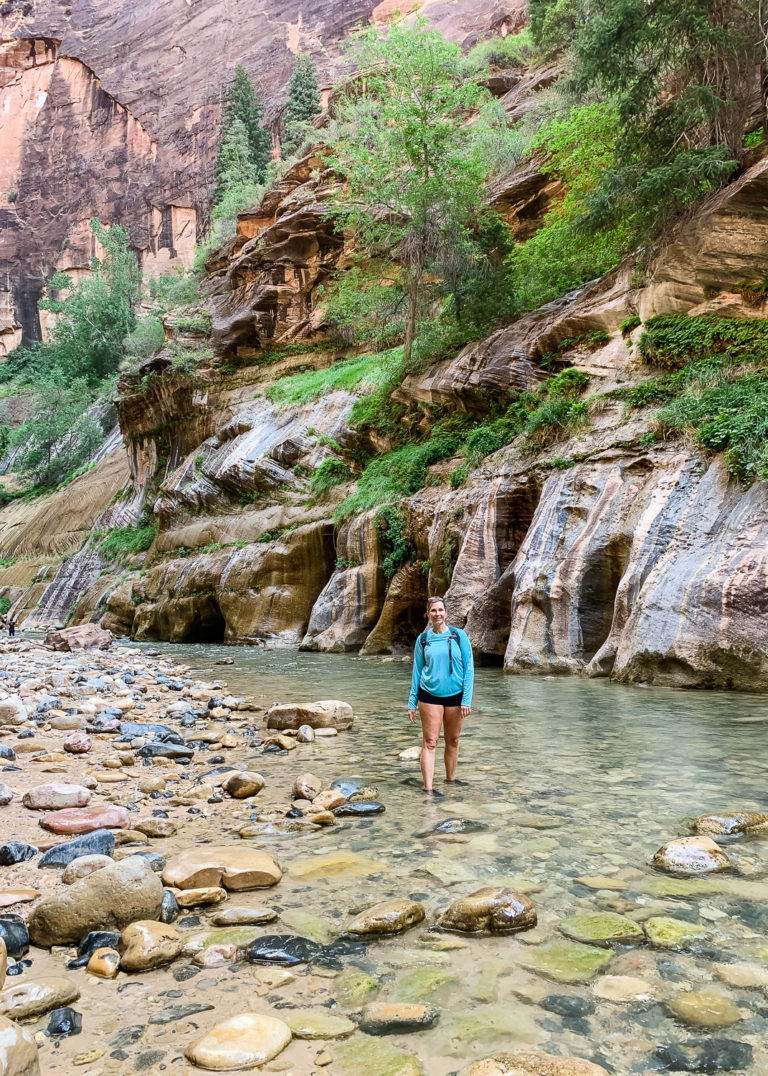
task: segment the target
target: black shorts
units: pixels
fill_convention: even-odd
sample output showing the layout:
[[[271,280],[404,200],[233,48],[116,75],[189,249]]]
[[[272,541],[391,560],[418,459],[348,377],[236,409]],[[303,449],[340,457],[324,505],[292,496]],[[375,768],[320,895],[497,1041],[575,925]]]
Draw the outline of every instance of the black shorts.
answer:
[[[462,691],[454,695],[445,697],[436,696],[419,686],[417,692],[417,700],[422,702],[450,707],[460,706],[462,698]]]

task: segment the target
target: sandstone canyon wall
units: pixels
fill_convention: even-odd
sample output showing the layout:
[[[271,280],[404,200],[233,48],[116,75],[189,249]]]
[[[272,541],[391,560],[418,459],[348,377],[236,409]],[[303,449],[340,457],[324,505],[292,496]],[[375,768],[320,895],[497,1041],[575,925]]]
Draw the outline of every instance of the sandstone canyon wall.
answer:
[[[199,230],[209,211],[221,101],[237,64],[244,63],[267,107],[266,120],[274,129],[279,120],[296,51],[304,48],[316,57],[321,84],[328,89],[344,68],[339,49],[356,25],[382,21],[409,6],[360,0],[329,0],[321,5],[303,0],[269,0],[256,6],[244,0],[73,0],[70,6],[51,0],[10,1],[0,6],[0,344],[0,355],[41,336],[36,304],[53,269],[87,268],[92,253],[87,222],[91,217],[127,226],[147,276],[190,264]],[[445,0],[431,0],[418,6],[452,39],[464,42],[480,31],[518,25],[526,0],[468,0],[459,4]]]

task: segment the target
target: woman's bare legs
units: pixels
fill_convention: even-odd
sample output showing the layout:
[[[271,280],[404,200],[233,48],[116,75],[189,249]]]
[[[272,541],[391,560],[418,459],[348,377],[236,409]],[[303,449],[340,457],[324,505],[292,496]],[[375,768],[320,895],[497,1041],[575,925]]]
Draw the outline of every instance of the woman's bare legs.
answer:
[[[459,739],[463,721],[462,710],[461,706],[444,707],[443,716],[444,756],[446,775],[446,780],[450,782],[455,780],[458,757]]]
[[[420,764],[426,791],[433,791],[433,785],[435,762],[435,754],[442,724],[444,712],[448,712],[444,706],[418,701],[418,709],[422,724],[423,742],[420,757]]]

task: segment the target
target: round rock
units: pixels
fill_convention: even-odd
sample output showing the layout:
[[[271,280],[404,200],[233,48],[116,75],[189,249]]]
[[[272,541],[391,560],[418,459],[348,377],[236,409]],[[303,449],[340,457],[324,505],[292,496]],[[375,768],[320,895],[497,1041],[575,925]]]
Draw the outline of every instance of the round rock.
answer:
[[[225,792],[236,799],[245,799],[255,796],[264,788],[265,780],[261,774],[249,771],[243,771],[232,774],[224,781],[222,786]]]
[[[121,968],[126,971],[141,971],[159,967],[169,963],[179,955],[183,947],[183,940],[173,926],[154,921],[139,921],[132,923],[123,930],[118,947]]]
[[[283,1021],[270,1016],[253,1013],[243,1013],[222,1021],[191,1044],[185,1052],[186,1059],[201,1068],[213,1071],[227,1071],[251,1068],[266,1063],[278,1055],[288,1044],[292,1037],[290,1029]]]
[[[10,1076],[39,1076],[39,1066],[37,1045],[31,1033],[21,1028],[8,1018],[0,1015],[0,1060],[5,1066],[4,1071]]]
[[[294,799],[304,799],[310,801],[314,800],[323,789],[324,783],[321,778],[311,773],[307,772],[296,778],[293,785],[292,794]]]
[[[394,899],[378,903],[355,917],[349,924],[347,928],[348,933],[360,935],[377,934],[394,934],[402,932],[424,920],[426,912],[422,904],[408,899]]]
[[[54,782],[36,786],[26,792],[23,797],[22,802],[25,807],[34,810],[57,811],[61,809],[86,807],[90,800],[92,794],[88,789],[80,785]]]
[[[19,983],[4,989],[0,996],[0,1012],[12,1019],[24,1019],[42,1015],[54,1009],[65,1006],[79,998],[81,992],[71,979],[57,976],[52,976]]]
[[[729,858],[713,839],[706,836],[680,838],[667,842],[653,856],[652,863],[657,869],[676,874],[698,874],[723,871],[732,867]]]
[[[704,1027],[727,1027],[741,1020],[743,1016],[739,1009],[724,995],[707,991],[685,993],[669,1001],[668,1008],[675,1017],[685,1024]]]
[[[537,915],[535,907],[529,898],[508,887],[500,886],[484,887],[469,896],[454,901],[440,918],[439,925],[444,929],[472,933],[482,932],[515,933],[536,927]]]
[[[65,869],[62,875],[62,883],[69,885],[105,867],[112,865],[113,861],[109,856],[96,854],[79,857],[71,862]]]
[[[432,1006],[418,1003],[374,1002],[364,1007],[359,1027],[366,1034],[377,1035],[400,1034],[422,1031],[434,1026],[439,1021],[439,1011]]]

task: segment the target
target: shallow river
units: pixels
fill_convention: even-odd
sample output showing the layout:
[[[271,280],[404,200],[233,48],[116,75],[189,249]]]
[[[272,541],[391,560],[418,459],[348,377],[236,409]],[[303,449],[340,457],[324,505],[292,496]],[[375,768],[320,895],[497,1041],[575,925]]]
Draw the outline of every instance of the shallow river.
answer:
[[[147,1023],[163,1007],[203,1002],[216,1008],[193,1018],[199,1028],[209,1027],[212,1017],[263,1004],[277,1015],[289,1005],[336,1007],[362,972],[380,981],[378,1000],[428,1001],[441,1012],[432,1030],[374,1040],[295,1044],[267,1068],[301,1075],[324,1072],[344,1076],[387,1076],[399,1072],[396,1050],[419,1056],[429,1076],[463,1071],[469,1061],[524,1042],[546,1052],[592,1059],[616,1074],[669,1071],[657,1048],[692,1040],[726,1067],[752,1046],[752,1062],[734,1071],[768,1075],[768,935],[768,835],[724,844],[738,871],[684,883],[651,869],[648,859],[664,841],[688,833],[691,818],[722,809],[765,810],[768,702],[765,698],[627,688],[593,680],[509,677],[491,668],[477,671],[474,709],[462,735],[459,776],[470,783],[428,803],[419,788],[418,762],[399,762],[398,753],[420,741],[405,712],[411,665],[402,661],[208,646],[156,646],[165,655],[188,664],[202,679],[222,679],[234,693],[252,694],[263,704],[335,697],[352,703],[356,716],[353,730],[282,755],[237,754],[268,777],[258,805],[286,802],[293,779],[308,769],[326,780],[359,775],[378,787],[385,814],[316,831],[255,839],[278,857],[286,873],[277,889],[233,896],[231,902],[267,904],[280,912],[280,922],[251,933],[299,933],[325,943],[341,932],[350,915],[384,898],[410,896],[426,904],[426,923],[344,958],[341,977],[302,966],[288,984],[249,964],[206,970],[181,983],[168,970],[126,980],[117,1014],[112,984],[89,985],[90,1005],[101,1034],[62,1042],[59,1065],[49,1051],[42,1071],[69,1072],[66,1059],[91,1044],[102,1048],[102,1056],[78,1072],[188,1072],[181,1052],[192,1034],[188,1025]],[[550,942],[565,943],[557,924],[572,915],[607,910],[622,912],[640,922],[655,914],[685,920],[709,933],[682,953],[636,945],[604,951],[611,960],[596,973],[572,966],[572,954],[550,950]],[[484,885],[508,882],[531,896],[540,914],[536,930],[514,936],[478,938],[428,933],[428,927],[451,901]],[[207,818],[191,817],[181,837],[229,843],[254,809],[228,800]],[[667,1003],[690,992],[720,994],[729,1026],[696,1026],[674,1018]],[[472,824],[462,833],[427,832],[449,817]],[[732,966],[749,964],[748,986],[732,985]],[[693,1019],[713,1020],[707,1001],[693,1004]],[[314,1058],[325,1045],[333,1060],[321,1069]],[[545,969],[533,967],[544,952],[553,962]],[[223,656],[235,658],[230,668],[213,664]],[[712,1039],[730,1040],[720,1047],[701,1045]]]
[[[433,1030],[395,1040],[398,1046],[417,1054],[435,1076],[461,1069],[463,1062],[520,1041],[598,1061],[617,1074],[663,1070],[656,1046],[712,1036],[750,1043],[755,1050],[750,1073],[768,1074],[768,1002],[762,989],[733,987],[722,980],[716,964],[751,963],[768,968],[768,837],[731,841],[726,846],[740,873],[692,883],[695,892],[679,898],[675,881],[649,868],[648,859],[664,840],[687,833],[690,818],[721,809],[766,809],[767,699],[755,697],[627,688],[601,681],[509,677],[496,670],[478,670],[474,710],[462,736],[459,775],[471,784],[428,803],[419,789],[418,764],[397,761],[398,752],[420,741],[405,712],[411,666],[399,661],[211,647],[161,647],[210,679],[220,675],[234,692],[252,693],[265,702],[338,697],[354,705],[355,731],[295,751],[281,764],[294,774],[308,768],[327,779],[360,774],[378,787],[385,815],[308,835],[289,834],[270,843],[287,869],[286,884],[273,894],[297,932],[333,933],[351,912],[388,896],[417,896],[427,905],[428,922],[452,900],[482,885],[510,880],[532,896],[539,912],[539,927],[531,933],[497,939],[469,939],[465,948],[442,951],[421,946],[424,928],[370,946],[365,956],[348,962],[384,981],[380,999],[429,1000],[441,1011],[440,1021]],[[576,913],[617,909],[641,921],[654,913],[699,923],[711,933],[695,952],[673,952],[637,946],[618,951],[598,977],[583,983],[560,983],[527,968],[540,940],[560,938],[557,922]],[[729,1027],[686,1027],[669,1014],[666,1003],[680,994],[705,991],[726,995],[743,1017]],[[647,982],[650,999],[632,1002],[603,1001],[593,988],[605,976],[631,976]],[[343,849],[385,866],[313,877],[306,860]],[[441,836],[419,835],[452,816],[482,824],[475,832]],[[609,876],[615,888],[589,888],[575,878]],[[212,663],[223,655],[235,657],[235,666],[223,668]],[[304,878],[291,880],[291,864],[297,861]],[[564,994],[578,999],[572,1004],[547,1000]]]

